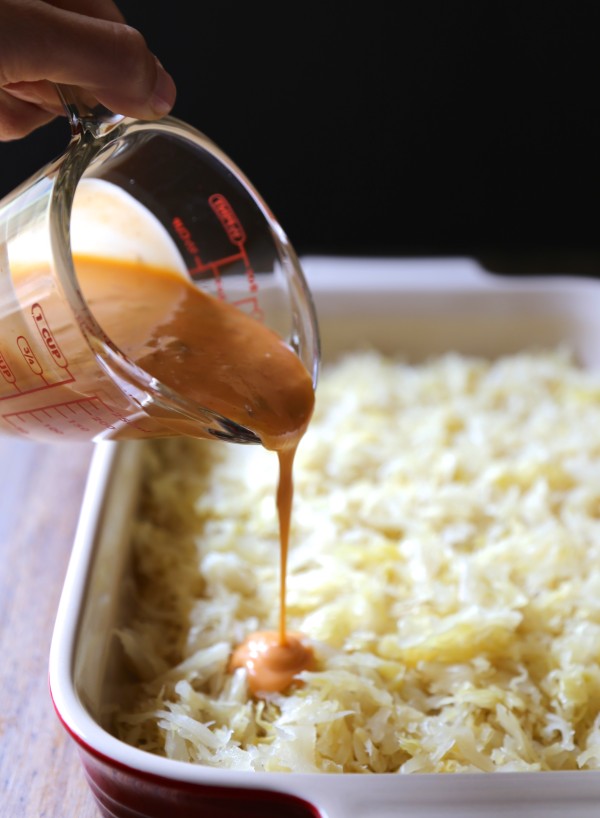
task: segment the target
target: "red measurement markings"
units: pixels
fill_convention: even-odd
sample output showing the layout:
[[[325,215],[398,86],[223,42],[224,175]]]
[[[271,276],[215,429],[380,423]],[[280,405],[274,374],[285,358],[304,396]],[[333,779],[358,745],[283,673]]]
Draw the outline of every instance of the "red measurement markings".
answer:
[[[74,382],[75,378],[68,373],[70,377],[66,377],[61,380],[52,382],[52,383],[44,381],[42,385],[26,389],[20,389],[15,383],[15,389],[17,390],[14,394],[6,395],[0,395],[0,402],[17,398],[34,393],[51,389],[57,387],[67,385]]]
[[[257,297],[248,297],[248,298],[237,300],[233,302],[233,305],[247,314],[259,321],[264,321],[264,312],[261,308]]]
[[[32,306],[31,312],[33,319],[42,339],[54,361],[61,368],[67,369],[68,363],[61,350],[47,322],[42,307],[37,303]]]
[[[100,399],[96,397],[91,397],[72,401],[53,404],[37,409],[4,414],[2,417],[22,435],[28,435],[33,433],[41,427],[47,431],[59,436],[67,435],[72,438],[74,430],[80,432],[83,437],[90,438],[102,431],[108,431],[116,428],[115,424],[120,421],[126,424],[127,420],[114,411]]]
[[[0,373],[6,382],[10,384],[16,388],[16,380],[14,374],[11,369],[8,363],[2,353],[0,351]]]
[[[218,193],[210,195],[208,201],[211,208],[223,226],[228,237],[232,244],[241,247],[246,243],[246,235],[243,227],[226,197]]]
[[[25,336],[20,335],[16,340],[18,348],[25,362],[33,374],[41,377],[45,381],[43,377],[43,369]]]
[[[18,351],[32,374],[39,378],[42,383],[32,387],[24,389],[20,387],[14,373],[5,357],[0,352],[0,375],[14,388],[15,392],[8,395],[0,395],[0,401],[65,384],[71,383],[75,380],[68,369],[68,363],[47,323],[42,307],[36,303],[31,307],[31,314],[45,346],[53,361],[63,374],[59,381],[48,377],[48,373],[35,353],[28,338],[23,335],[17,336],[16,343]]]
[[[173,228],[191,257],[192,261],[188,268],[188,273],[193,280],[201,279],[206,273],[211,273],[216,286],[217,296],[222,300],[227,300],[222,278],[221,269],[226,266],[238,262],[242,262],[250,293],[258,293],[258,286],[253,269],[245,248],[247,237],[244,229],[232,206],[223,194],[215,193],[210,196],[208,200],[210,206],[222,225],[230,242],[237,248],[237,252],[208,263],[203,262],[198,248],[189,229],[180,217],[174,217],[172,221]],[[262,315],[262,311],[258,310],[252,314]]]

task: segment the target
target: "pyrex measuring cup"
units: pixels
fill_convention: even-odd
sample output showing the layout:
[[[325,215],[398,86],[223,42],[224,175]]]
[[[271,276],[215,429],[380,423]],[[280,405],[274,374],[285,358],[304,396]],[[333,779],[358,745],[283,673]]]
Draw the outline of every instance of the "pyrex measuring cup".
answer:
[[[77,99],[72,89],[60,89],[70,117],[73,136],[65,154],[0,202],[0,429],[6,433],[45,440],[70,439],[102,440],[172,434],[174,430],[244,442],[258,442],[253,432],[223,416],[194,404],[131,362],[99,325],[79,286],[74,259],[76,255],[143,262],[175,270],[218,299],[228,301],[275,331],[299,356],[316,384],[319,361],[319,338],[314,308],[299,262],[280,225],[248,179],[212,141],[188,125],[171,117],[152,123],[128,119],[99,108],[91,110]]]

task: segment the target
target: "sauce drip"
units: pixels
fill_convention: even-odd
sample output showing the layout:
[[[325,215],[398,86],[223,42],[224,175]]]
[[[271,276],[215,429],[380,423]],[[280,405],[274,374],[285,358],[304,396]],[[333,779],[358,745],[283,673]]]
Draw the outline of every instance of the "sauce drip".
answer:
[[[244,666],[247,670],[251,693],[282,691],[288,687],[296,674],[312,665],[313,653],[298,634],[288,634],[286,627],[286,576],[293,494],[293,465],[296,451],[311,418],[314,405],[314,391],[309,373],[294,352],[273,332],[231,305],[208,295],[183,278],[166,270],[83,257],[75,260],[82,291],[102,329],[125,354],[148,373],[186,398],[248,428],[257,434],[265,448],[278,453],[279,477],[276,500],[279,520],[280,558],[279,626],[277,631],[260,631],[250,635],[233,653],[229,670]]]
[[[248,676],[248,687],[254,695],[272,692],[281,692],[292,684],[296,675],[301,671],[313,667],[313,654],[311,648],[303,640],[302,635],[288,632],[282,642],[280,634],[276,631],[258,631],[251,634],[234,650],[230,663],[230,670],[245,666]]]

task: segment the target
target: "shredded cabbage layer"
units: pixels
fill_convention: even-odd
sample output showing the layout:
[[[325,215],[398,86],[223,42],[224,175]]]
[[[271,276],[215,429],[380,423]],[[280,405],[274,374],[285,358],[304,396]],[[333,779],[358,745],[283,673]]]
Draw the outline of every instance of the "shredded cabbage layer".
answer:
[[[566,348],[518,353],[492,361],[450,353],[416,365],[369,350],[354,353],[323,369],[312,423],[298,450],[288,580],[288,627],[311,637],[318,665],[286,693],[256,700],[248,695],[244,671],[226,672],[231,649],[253,630],[278,627],[279,545],[275,499],[277,456],[262,449],[183,439],[158,440],[147,445],[143,497],[133,534],[132,615],[117,633],[131,668],[131,680],[118,688],[107,716],[117,737],[150,752],[195,763],[247,771],[390,773],[600,769],[600,375],[581,370]]]

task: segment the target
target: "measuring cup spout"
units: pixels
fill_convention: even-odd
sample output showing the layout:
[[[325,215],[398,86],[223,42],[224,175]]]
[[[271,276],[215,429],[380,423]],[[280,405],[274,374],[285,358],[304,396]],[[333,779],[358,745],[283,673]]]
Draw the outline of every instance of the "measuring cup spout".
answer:
[[[98,102],[95,98],[91,97],[78,87],[60,84],[55,84],[56,89],[68,117],[73,135],[78,135],[84,132],[89,132],[95,137],[103,136],[124,119],[123,115],[114,113]]]

